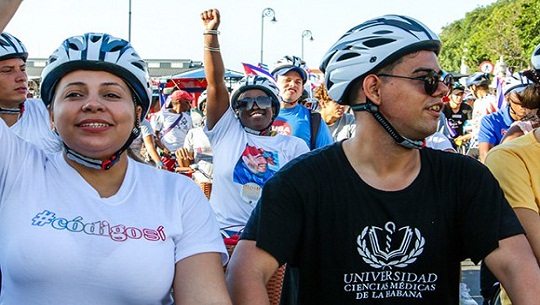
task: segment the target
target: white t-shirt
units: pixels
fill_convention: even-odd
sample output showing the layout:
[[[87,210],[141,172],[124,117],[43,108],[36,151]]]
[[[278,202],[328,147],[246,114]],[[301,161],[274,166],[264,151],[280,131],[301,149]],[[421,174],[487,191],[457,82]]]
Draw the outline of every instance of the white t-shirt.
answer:
[[[211,178],[213,171],[213,153],[211,145],[207,135],[204,132],[204,127],[196,127],[189,130],[186,136],[183,147],[194,153],[194,164],[198,164],[198,170],[193,173],[193,177],[200,182],[212,182]]]
[[[150,136],[154,136],[153,128],[152,127],[149,121],[145,119],[143,119],[140,123],[140,136],[135,139],[134,140],[130,146],[132,150],[141,160],[145,160],[146,158],[145,156],[141,155],[141,149],[144,142],[144,138],[150,135]]]
[[[198,253],[211,252],[222,253],[222,262],[227,260],[226,250],[219,232],[217,223],[208,202],[199,187],[187,177],[154,168],[130,159],[124,181],[116,195],[103,199],[65,160],[62,153],[47,154],[14,136],[2,120],[0,124],[0,139],[3,147],[0,156],[0,268],[3,274],[0,304],[173,304],[170,295],[176,262]]]
[[[356,129],[356,123],[354,115],[350,113],[345,113],[332,125],[328,127],[333,138],[334,142],[338,142],[342,140],[350,138],[354,136]]]
[[[488,95],[476,100],[473,105],[473,113],[471,122],[472,128],[472,146],[477,147],[478,145],[477,140],[480,127],[480,123],[482,118],[486,115],[497,111],[498,109],[497,100],[496,96],[492,94],[488,94]]]
[[[185,139],[187,133],[193,126],[189,112],[184,112],[180,114],[168,111],[170,109],[164,109],[154,116],[153,115],[152,126],[155,131],[160,131],[160,138],[162,142],[167,148],[167,149],[173,153],[179,148],[183,147]],[[181,117],[177,124],[164,135],[162,134],[168,129],[169,129],[180,116]]]
[[[27,99],[24,104],[24,111],[19,120],[9,128],[11,131],[24,140],[33,144],[47,152],[54,152],[62,150],[62,143],[60,139],[52,130],[48,112],[43,102],[39,99]]]
[[[245,225],[255,205],[261,194],[262,186],[277,170],[296,157],[309,151],[309,149],[304,141],[296,137],[277,134],[276,136],[258,136],[246,132],[230,107],[210,132],[205,126],[205,131],[209,138],[213,149],[214,157],[213,186],[210,201],[212,207],[216,215],[221,228],[232,226],[241,226]]]

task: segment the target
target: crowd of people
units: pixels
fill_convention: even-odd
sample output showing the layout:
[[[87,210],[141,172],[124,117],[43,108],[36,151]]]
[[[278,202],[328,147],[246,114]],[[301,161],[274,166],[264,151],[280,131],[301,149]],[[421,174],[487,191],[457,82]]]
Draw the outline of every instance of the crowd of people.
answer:
[[[362,22],[345,33],[327,51],[320,64],[325,82],[312,89],[305,61],[290,54],[276,60],[268,75],[247,75],[231,89],[227,87],[219,37],[222,17],[216,8],[200,13],[203,34],[202,45],[207,88],[197,99],[189,92],[175,87],[163,105],[153,92],[146,64],[129,41],[103,33],[86,33],[66,38],[50,56],[42,73],[39,98],[28,98],[27,49],[16,36],[3,31],[22,0],[0,0],[0,140],[4,143],[0,159],[0,304],[110,304],[268,304],[267,282],[280,266],[287,265],[280,304],[477,304],[460,296],[461,262],[466,259],[483,264],[482,287],[486,305],[498,296],[503,304],[536,304],[540,298],[540,180],[534,171],[540,139],[538,110],[540,106],[540,44],[531,55],[531,69],[506,77],[501,105],[493,89],[491,75],[477,72],[458,80],[441,68],[437,58],[443,46],[436,33],[417,20],[402,15],[386,15]],[[224,239],[240,236],[230,258]],[[205,195],[200,187],[211,183],[211,192]]]

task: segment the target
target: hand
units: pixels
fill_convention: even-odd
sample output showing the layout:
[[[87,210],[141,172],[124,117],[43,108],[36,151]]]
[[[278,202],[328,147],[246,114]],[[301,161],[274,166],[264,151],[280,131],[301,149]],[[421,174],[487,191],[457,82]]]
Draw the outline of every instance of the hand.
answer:
[[[188,167],[184,167],[178,166],[179,167],[175,167],[175,172],[177,173],[190,174],[194,173],[194,170],[192,168]]]
[[[218,10],[216,9],[210,9],[203,11],[201,14],[201,19],[203,23],[205,30],[216,30],[219,28],[220,20],[220,15]]]
[[[191,153],[187,148],[179,148],[175,153],[177,160],[187,160],[191,161],[194,159],[194,155],[192,151]]]
[[[162,156],[169,158],[172,157],[172,153],[166,148],[165,147],[162,151]]]

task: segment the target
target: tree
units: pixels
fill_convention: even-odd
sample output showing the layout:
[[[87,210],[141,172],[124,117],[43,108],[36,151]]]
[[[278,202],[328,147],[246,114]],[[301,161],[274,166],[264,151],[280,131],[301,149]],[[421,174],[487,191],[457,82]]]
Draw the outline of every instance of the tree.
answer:
[[[540,0],[500,0],[486,7],[480,7],[466,14],[465,18],[454,22],[443,28],[440,38],[443,44],[443,49],[440,55],[440,61],[443,68],[452,71],[459,71],[462,61],[474,70],[485,60],[496,62],[502,56],[512,70],[521,70],[527,68],[533,48],[540,43],[540,21],[537,16],[540,16]]]

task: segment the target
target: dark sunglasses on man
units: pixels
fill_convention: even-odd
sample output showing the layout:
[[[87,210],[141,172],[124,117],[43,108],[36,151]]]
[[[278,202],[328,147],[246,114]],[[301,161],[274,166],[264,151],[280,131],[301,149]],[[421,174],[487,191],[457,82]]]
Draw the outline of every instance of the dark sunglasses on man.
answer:
[[[392,77],[413,80],[424,81],[424,90],[428,95],[432,96],[436,92],[438,88],[439,82],[441,82],[449,89],[444,95],[448,95],[452,90],[454,79],[452,75],[442,70],[438,72],[434,71],[435,70],[431,70],[427,72],[427,74],[422,76],[416,77],[410,77],[398,75],[387,74],[381,73],[376,76],[388,77]]]

